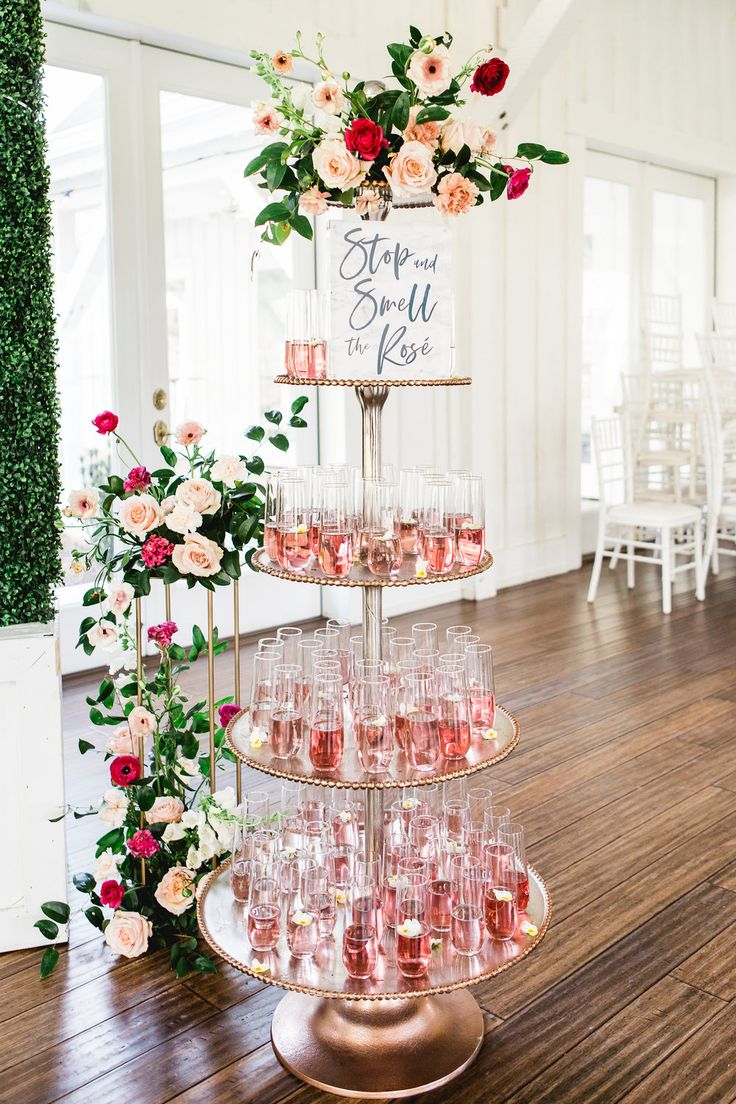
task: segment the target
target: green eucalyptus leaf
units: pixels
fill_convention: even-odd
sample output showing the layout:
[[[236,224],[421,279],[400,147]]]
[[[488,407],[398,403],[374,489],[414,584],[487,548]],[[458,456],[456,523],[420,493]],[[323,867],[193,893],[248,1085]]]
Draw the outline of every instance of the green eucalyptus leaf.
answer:
[[[276,434],[268,438],[269,442],[277,449],[284,452],[288,451],[290,444],[288,438],[283,434]]]
[[[561,151],[547,150],[540,159],[544,164],[560,165],[569,163],[569,156],[565,153]]]
[[[52,920],[60,924],[64,924],[68,923],[70,914],[70,908],[67,903],[58,901],[45,902],[41,906],[41,911]]]
[[[80,873],[73,876],[73,883],[77,890],[83,893],[89,893],[93,891],[96,883],[95,877],[90,873]]]
[[[291,411],[293,415],[299,415],[305,406],[308,404],[309,400],[308,396],[302,395],[293,401],[291,405]]]
[[[264,428],[258,425],[252,425],[244,432],[244,436],[248,439],[253,440],[259,443],[264,440],[265,432]]]
[[[529,159],[536,159],[540,158],[547,152],[545,146],[537,143],[519,143],[517,150],[516,157],[523,157]]]
[[[39,919],[34,925],[47,940],[55,940],[59,934],[59,926],[51,920],[43,919]]]
[[[59,952],[55,946],[49,946],[45,950],[41,960],[40,969],[40,978],[43,980],[52,974],[59,960]]]

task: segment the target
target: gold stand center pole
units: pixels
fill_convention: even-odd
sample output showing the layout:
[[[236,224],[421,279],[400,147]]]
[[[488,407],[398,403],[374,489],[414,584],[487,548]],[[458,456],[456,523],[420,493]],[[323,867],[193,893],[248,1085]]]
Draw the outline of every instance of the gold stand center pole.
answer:
[[[233,649],[234,671],[234,697],[236,705],[241,706],[240,696],[241,692],[240,663],[239,600],[239,579],[234,579],[233,584]],[[242,798],[242,768],[239,758],[236,764],[236,796],[237,804],[240,805]]]
[[[213,591],[207,590],[207,626],[208,630],[207,641],[208,676],[208,708],[209,730],[209,773],[210,793],[214,794],[216,790],[215,747],[215,684],[214,661],[214,634]],[[212,864],[214,869],[217,865],[217,860],[213,857]]]
[[[135,597],[135,628],[137,705],[141,706],[143,702],[143,677],[142,632],[142,613],[140,597]],[[141,735],[137,740],[137,756],[139,761],[141,776],[145,776],[145,746],[144,739]],[[146,876],[145,859],[141,858],[140,866],[141,885],[146,885]],[[140,816],[140,827],[145,828],[145,817],[142,810]]]

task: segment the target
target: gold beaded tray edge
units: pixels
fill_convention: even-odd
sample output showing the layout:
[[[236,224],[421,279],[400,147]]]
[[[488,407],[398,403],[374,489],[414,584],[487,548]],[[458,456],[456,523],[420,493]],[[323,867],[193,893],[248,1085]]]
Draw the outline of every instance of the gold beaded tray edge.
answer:
[[[414,999],[420,997],[450,992],[479,984],[520,963],[540,944],[547,932],[552,917],[552,901],[546,882],[533,867],[527,868],[537,881],[545,902],[545,919],[537,934],[523,951],[492,969],[476,976],[443,985],[432,986],[424,989],[379,993],[357,992],[353,993],[339,992],[305,986],[264,975],[253,970],[244,963],[222,949],[209,931],[204,918],[204,904],[209,890],[218,878],[225,874],[230,864],[229,859],[218,868],[210,872],[199,884],[197,897],[196,912],[199,929],[208,943],[224,960],[241,972],[266,984],[312,996],[330,999],[361,1000]]]
[[[430,387],[467,386],[472,383],[472,377],[461,376],[422,380],[388,380],[328,378],[323,380],[313,379],[301,379],[282,374],[275,377],[274,383],[300,386],[372,388],[395,387]]]
[[[387,790],[410,786],[419,786],[448,781],[477,773],[502,761],[515,749],[520,739],[521,731],[517,718],[502,706],[497,705],[496,709],[508,718],[513,728],[513,734],[508,744],[501,749],[493,756],[478,763],[468,764],[463,768],[404,779],[363,778],[356,781],[351,781],[315,775],[301,774],[255,760],[243,752],[237,745],[232,736],[232,727],[248,712],[247,708],[242,710],[231,719],[225,730],[225,739],[228,747],[240,762],[258,772],[289,781],[309,783],[337,789],[353,789],[357,790],[372,789]],[[460,764],[463,760],[454,760]]]
[[[252,565],[260,572],[288,581],[323,586],[364,587],[403,587],[415,585],[428,585],[465,579],[486,571],[492,566],[494,561],[491,553],[486,551],[478,565],[470,568],[456,568],[444,575],[429,575],[425,578],[412,577],[391,579],[364,577],[357,579],[346,578],[342,579],[308,575],[288,571],[262,562],[261,557],[266,557],[265,548],[260,548],[252,558]]]

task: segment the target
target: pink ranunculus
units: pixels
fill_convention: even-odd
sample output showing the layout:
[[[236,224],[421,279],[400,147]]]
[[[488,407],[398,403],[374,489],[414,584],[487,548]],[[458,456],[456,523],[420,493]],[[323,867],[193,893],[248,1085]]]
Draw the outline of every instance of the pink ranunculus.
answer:
[[[439,183],[437,193],[433,198],[434,204],[443,215],[457,215],[465,212],[475,205],[479,192],[478,186],[458,172],[454,172],[443,176]]]
[[[174,565],[182,575],[192,575],[196,577],[209,577],[218,573],[224,550],[213,541],[201,534],[186,534],[183,544],[175,546],[172,558]]]
[[[97,415],[92,421],[98,433],[103,435],[111,433],[115,431],[119,422],[118,416],[112,412],[106,410]]]
[[[173,543],[160,536],[154,535],[148,538],[142,547],[141,552],[141,556],[145,565],[150,568],[162,566],[165,562],[171,558],[175,547]]]
[[[366,174],[366,170],[357,157],[349,151],[341,138],[329,138],[322,141],[315,147],[312,157],[315,170],[324,184],[329,188],[344,191],[355,187],[362,182]]]
[[[384,174],[391,185],[393,193],[415,196],[429,191],[436,181],[437,175],[433,162],[432,152],[424,145],[416,140],[404,143],[391,161],[389,166],[384,168]]]
[[[149,641],[153,641],[162,651],[168,648],[171,644],[173,636],[178,630],[176,623],[172,621],[166,621],[157,625],[149,627],[147,635]]]
[[[228,703],[219,707],[218,712],[220,724],[223,728],[227,726],[232,719],[241,711],[241,706],[235,703]]]
[[[96,517],[99,511],[99,493],[95,488],[87,487],[70,492],[67,507],[68,515],[83,520]]]
[[[122,528],[131,535],[141,538],[154,529],[162,525],[164,518],[160,505],[154,497],[147,493],[142,493],[123,500],[120,506],[119,517]]]
[[[527,190],[532,172],[531,166],[513,170],[511,166],[504,166],[506,170],[511,172],[507,187],[507,199],[512,200],[518,198]]]
[[[437,149],[440,135],[441,126],[438,121],[431,121],[418,124],[416,120],[417,116],[422,109],[421,105],[415,105],[410,108],[408,124],[403,133],[404,141],[415,141],[419,142],[433,152]]]
[[[133,736],[139,739],[145,739],[152,735],[156,728],[156,718],[154,714],[141,705],[136,705],[128,715],[127,719],[130,730]]]
[[[110,774],[112,783],[117,786],[126,787],[136,782],[141,776],[141,767],[138,758],[132,755],[121,755],[113,759],[110,765]]]
[[[171,824],[179,821],[185,809],[184,803],[179,798],[171,796],[159,796],[155,800],[152,806],[145,814],[146,821],[150,824],[159,823],[164,823]]]
[[[160,844],[148,829],[138,829],[127,841],[127,846],[131,855],[136,858],[150,858],[160,850]]]
[[[176,427],[175,434],[175,439],[176,443],[186,446],[196,445],[200,443],[205,432],[204,428],[200,423],[190,420],[182,423]]]
[[[124,491],[129,492],[146,491],[150,485],[152,477],[149,471],[143,466],[139,466],[131,469],[124,483]]]
[[[153,930],[152,922],[139,913],[128,911],[116,911],[105,930],[104,939],[113,952],[127,958],[134,958],[138,957],[147,951],[149,938]]]
[[[312,100],[314,107],[329,115],[339,115],[343,109],[345,100],[343,91],[334,79],[330,78],[319,82],[314,87],[312,93]]]
[[[125,893],[124,887],[120,882],[110,879],[103,882],[100,888],[99,894],[101,905],[115,909],[119,908]]]
[[[411,55],[407,69],[406,74],[424,96],[433,97],[439,95],[448,89],[452,81],[452,74],[447,46],[440,44],[435,46],[428,54],[418,49]]]
[[[274,71],[280,75],[287,75],[292,72],[293,64],[293,58],[291,54],[285,51],[278,51],[271,59]]]
[[[256,134],[273,134],[278,132],[282,126],[284,121],[282,117],[275,107],[269,104],[262,103],[257,106],[253,116],[253,123]]]

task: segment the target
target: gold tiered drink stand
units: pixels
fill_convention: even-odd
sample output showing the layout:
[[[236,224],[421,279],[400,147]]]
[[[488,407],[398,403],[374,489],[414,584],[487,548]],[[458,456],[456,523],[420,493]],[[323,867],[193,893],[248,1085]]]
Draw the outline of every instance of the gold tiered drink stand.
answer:
[[[338,1095],[363,1098],[408,1097],[441,1086],[460,1074],[475,1059],[484,1038],[481,1009],[466,989],[518,963],[540,944],[550,919],[550,902],[545,884],[536,871],[530,869],[530,899],[526,916],[538,930],[533,939],[521,933],[507,943],[487,940],[477,957],[457,956],[446,933],[433,953],[428,976],[406,980],[397,969],[392,931],[384,932],[376,974],[364,982],[349,978],[342,964],[340,922],[334,940],[321,942],[312,960],[291,957],[284,936],[274,952],[253,954],[247,942],[244,906],[233,899],[227,864],[211,874],[203,884],[198,903],[198,919],[204,937],[221,956],[239,970],[289,991],[275,1011],[270,1032],[274,1051],[285,1068],[309,1084]],[[347,748],[339,770],[330,774],[315,771],[304,751],[290,759],[273,760],[267,747],[256,751],[249,746],[247,711],[233,719],[227,729],[227,742],[242,763],[267,774],[329,786],[364,790],[366,851],[380,855],[383,793],[407,785],[419,786],[479,772],[508,755],[519,740],[519,726],[512,714],[498,707],[495,741],[476,743],[464,760],[440,760],[434,772],[413,776],[403,754],[396,752],[389,772],[378,777],[364,773],[352,748]],[[420,585],[465,577],[489,569],[493,559],[487,552],[477,568],[460,568],[440,578],[417,579],[405,570],[397,579],[381,580],[355,569],[349,579],[331,580],[315,573],[295,574],[272,567],[262,550],[252,561],[258,569],[293,581],[362,587],[364,656],[368,661],[381,659],[382,589],[386,586]],[[381,411],[392,386],[443,386],[470,384],[470,379],[455,377],[437,381],[304,381],[282,376],[276,382],[301,385],[354,386],[362,411],[362,465],[364,479],[381,477]],[[261,969],[252,968],[256,956]]]

